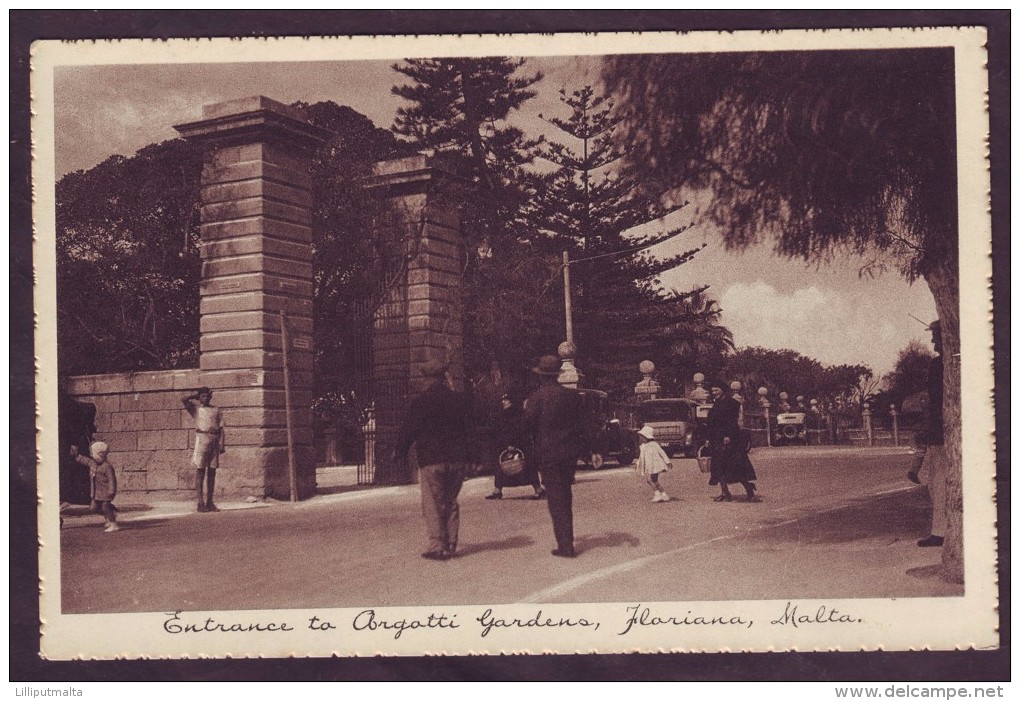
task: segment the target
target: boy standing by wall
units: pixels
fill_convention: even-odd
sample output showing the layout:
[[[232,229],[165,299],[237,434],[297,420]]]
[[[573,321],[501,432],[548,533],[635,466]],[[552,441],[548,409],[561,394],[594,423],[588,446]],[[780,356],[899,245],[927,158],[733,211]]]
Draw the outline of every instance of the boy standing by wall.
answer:
[[[192,462],[196,469],[197,497],[197,512],[214,512],[219,510],[213,502],[217,468],[219,463],[218,456],[225,451],[223,417],[220,409],[211,405],[212,391],[207,387],[202,387],[195,393],[181,400],[185,408],[195,421],[196,435]],[[208,484],[203,499],[203,492],[207,480]]]

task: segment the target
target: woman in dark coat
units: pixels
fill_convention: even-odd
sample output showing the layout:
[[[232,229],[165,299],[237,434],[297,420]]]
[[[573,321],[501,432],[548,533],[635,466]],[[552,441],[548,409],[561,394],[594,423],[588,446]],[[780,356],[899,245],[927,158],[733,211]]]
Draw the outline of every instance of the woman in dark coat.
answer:
[[[494,442],[499,453],[510,448],[522,449],[525,456],[525,468],[521,473],[514,475],[505,475],[497,464],[495,470],[494,491],[484,498],[491,500],[501,499],[503,487],[509,487],[531,485],[534,491],[531,499],[540,499],[545,495],[533,460],[529,460],[530,448],[523,447],[523,411],[518,405],[514,404],[508,395],[503,395],[501,410],[496,420],[496,438]]]
[[[707,418],[707,430],[712,459],[710,485],[720,484],[721,494],[713,500],[718,502],[733,501],[728,485],[734,483],[742,484],[747,493],[747,501],[752,502],[761,501],[756,495],[754,482],[756,475],[748,457],[748,445],[742,434],[738,422],[740,406],[736,400],[726,394],[722,383],[712,383],[711,390],[714,402]]]

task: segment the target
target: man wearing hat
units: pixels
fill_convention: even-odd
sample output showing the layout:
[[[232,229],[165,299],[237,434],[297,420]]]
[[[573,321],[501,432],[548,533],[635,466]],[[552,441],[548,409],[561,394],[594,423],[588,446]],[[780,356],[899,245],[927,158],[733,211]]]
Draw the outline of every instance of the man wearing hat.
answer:
[[[580,396],[558,384],[560,359],[553,355],[544,355],[532,372],[540,377],[541,386],[532,393],[525,403],[524,418],[525,430],[532,436],[534,460],[545,488],[557,547],[552,553],[557,557],[575,558],[572,511],[572,485],[578,457],[582,451],[581,429],[583,425],[582,406]]]
[[[404,459],[413,444],[416,449],[419,471],[422,510],[429,545],[421,557],[433,560],[445,560],[454,556],[457,548],[459,525],[459,507],[457,499],[463,483],[465,465],[469,458],[467,439],[469,407],[466,397],[453,389],[452,378],[446,365],[438,362],[429,361],[420,366],[419,373],[430,381],[428,388],[411,403],[397,442],[397,454]]]
[[[197,496],[197,512],[214,512],[219,510],[213,502],[217,468],[219,464],[219,454],[225,452],[223,419],[221,409],[211,405],[212,391],[207,387],[202,387],[193,394],[181,400],[185,408],[195,421],[196,430],[195,443],[192,462],[196,470]],[[203,499],[203,491],[206,485],[208,479],[207,489]]]
[[[946,508],[945,499],[948,458],[944,443],[943,408],[943,367],[941,325],[937,319],[928,328],[931,333],[931,339],[936,354],[929,366],[927,380],[928,403],[926,424],[924,433],[927,445],[923,461],[919,469],[908,472],[908,478],[915,483],[921,483],[919,473],[924,473],[932,504],[932,518],[930,534],[916,543],[921,547],[938,547],[943,545],[946,525]]]

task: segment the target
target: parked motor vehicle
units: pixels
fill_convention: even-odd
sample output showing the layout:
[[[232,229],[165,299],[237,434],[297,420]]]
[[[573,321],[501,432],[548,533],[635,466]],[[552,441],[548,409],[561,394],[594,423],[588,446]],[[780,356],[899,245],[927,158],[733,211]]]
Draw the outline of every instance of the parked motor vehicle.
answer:
[[[779,446],[790,444],[807,445],[807,437],[806,414],[801,412],[786,412],[776,415],[773,443]]]
[[[710,407],[685,398],[672,398],[649,400],[642,402],[638,409],[638,418],[642,424],[653,428],[655,439],[672,458],[678,455],[690,458],[695,457],[700,446],[704,441],[704,422]]]
[[[578,389],[584,409],[584,434],[590,450],[583,458],[585,465],[596,470],[601,469],[608,460],[614,460],[620,465],[631,464],[637,455],[637,443],[634,431],[612,415],[608,394],[600,390],[588,389]]]

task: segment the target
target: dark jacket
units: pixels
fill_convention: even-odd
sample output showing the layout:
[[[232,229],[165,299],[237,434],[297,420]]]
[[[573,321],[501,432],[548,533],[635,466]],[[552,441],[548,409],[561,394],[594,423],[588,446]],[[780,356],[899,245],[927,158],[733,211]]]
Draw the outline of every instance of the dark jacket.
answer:
[[[724,395],[715,402],[709,412],[706,421],[708,437],[714,449],[722,445],[724,438],[728,437],[736,444],[740,437],[740,431],[738,421],[740,409],[739,403],[731,397]]]
[[[397,448],[400,456],[406,456],[412,444],[416,445],[418,464],[422,466],[443,463],[468,462],[467,438],[469,406],[465,395],[451,390],[443,381],[438,381],[412,401],[398,439]]]
[[[518,405],[513,404],[508,408],[502,409],[496,422],[497,430],[497,447],[500,452],[509,446],[523,448],[523,411]]]
[[[535,463],[538,470],[567,466],[573,467],[583,450],[583,413],[580,395],[554,382],[544,384],[532,393],[524,405],[524,430],[531,436]]]
[[[943,359],[941,355],[936,355],[932,360],[929,366],[927,381],[927,389],[929,397],[928,412],[926,428],[927,441],[928,445],[944,445],[943,398]]]
[[[115,470],[111,464],[107,461],[99,463],[89,457],[83,455],[79,455],[74,458],[78,463],[89,468],[90,482],[91,486],[90,492],[91,499],[98,501],[111,501],[115,498],[117,490],[117,482]]]

